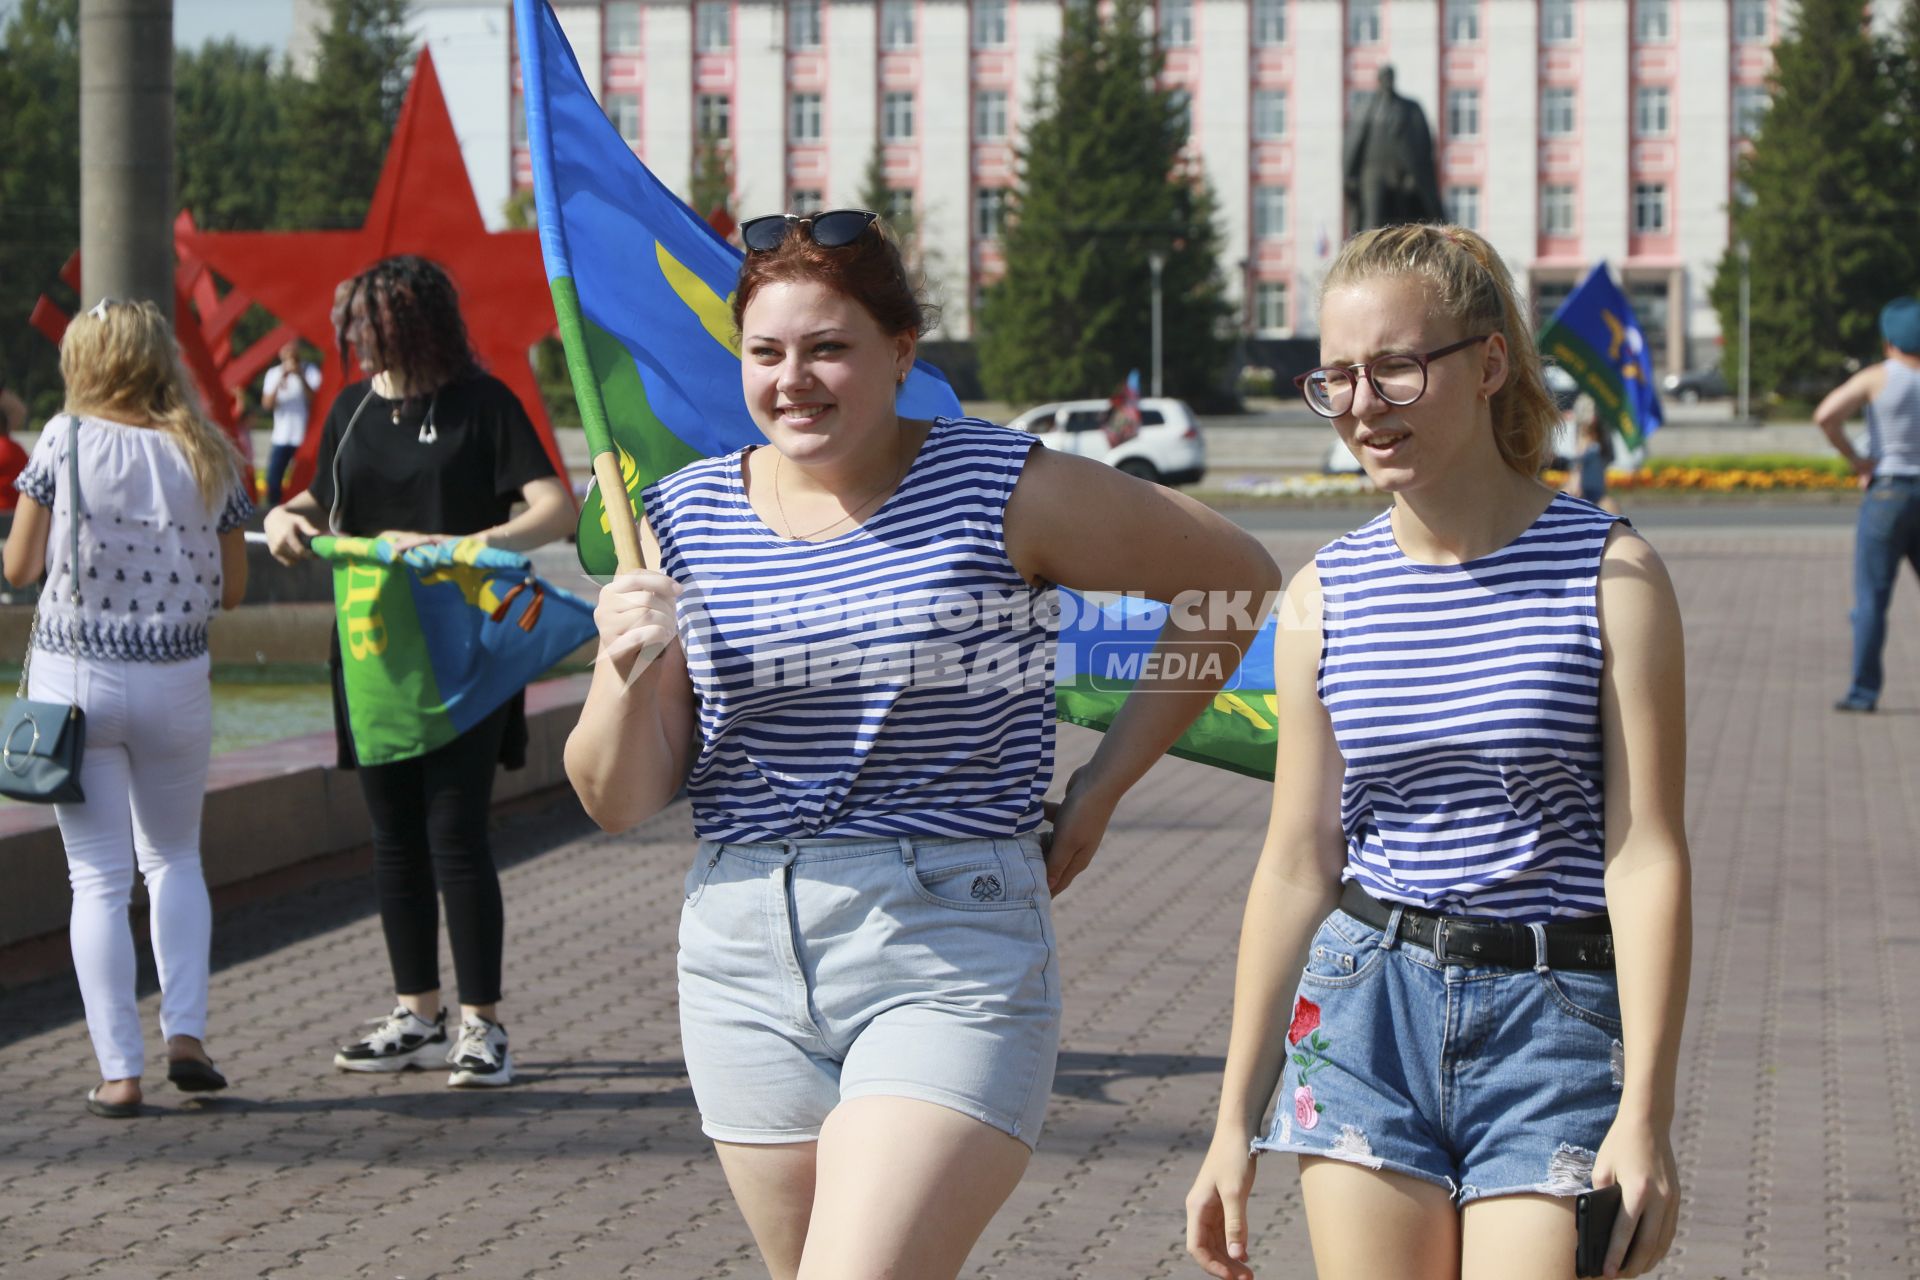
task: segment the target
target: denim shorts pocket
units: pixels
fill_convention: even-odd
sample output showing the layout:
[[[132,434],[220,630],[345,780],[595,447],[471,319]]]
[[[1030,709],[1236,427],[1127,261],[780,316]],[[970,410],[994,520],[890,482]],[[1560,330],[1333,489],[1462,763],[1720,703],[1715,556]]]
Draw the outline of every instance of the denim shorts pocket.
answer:
[[[1552,1004],[1566,1015],[1600,1029],[1617,1038],[1622,1034],[1617,979],[1613,973],[1601,971],[1567,970],[1547,970],[1539,975]]]
[[[943,849],[938,845],[916,847],[912,856],[901,860],[902,872],[914,896],[931,905],[957,911],[1006,911],[1032,907],[1034,874],[1021,858],[1017,877],[1000,857],[998,842],[987,840]]]
[[[697,858],[687,874],[683,887],[684,905],[691,906],[696,903],[703,892],[721,858],[721,847],[703,845]]]
[[[1302,980],[1323,987],[1350,985],[1363,979],[1377,966],[1384,952],[1380,944],[1385,934],[1336,909],[1321,925],[1311,940]]]

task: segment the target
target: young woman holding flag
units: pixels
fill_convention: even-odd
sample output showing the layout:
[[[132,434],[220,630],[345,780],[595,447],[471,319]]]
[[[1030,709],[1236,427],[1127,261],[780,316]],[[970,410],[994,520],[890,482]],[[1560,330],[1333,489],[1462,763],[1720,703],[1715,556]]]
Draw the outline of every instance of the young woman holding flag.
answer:
[[[784,1278],[951,1277],[1024,1171],[1046,1107],[1058,1048],[1060,980],[1049,903],[1087,867],[1119,800],[1210,701],[1254,633],[1231,619],[1179,639],[1231,657],[1210,687],[1161,687],[1131,700],[1057,805],[1045,801],[1053,764],[1052,658],[1061,586],[1147,593],[1234,592],[1262,601],[1279,577],[1259,543],[1201,505],[1092,461],[1035,449],[1033,439],[974,419],[902,420],[894,407],[928,318],[891,239],[866,210],[754,219],[741,228],[748,250],[733,303],[746,404],[768,443],[690,465],[644,492],[646,568],[621,572],[600,595],[601,659],[565,760],[590,815],[611,831],[642,821],[687,787],[702,845],[686,880],[678,962],[684,1052],[702,1120],[772,1275]]]
[[[1247,1206],[1258,1151],[1296,1153],[1316,1266],[1324,1280],[1574,1275],[1576,1194],[1619,1183],[1623,1203],[1607,1249],[1608,1274],[1642,1275],[1673,1239],[1679,1191],[1669,1132],[1690,951],[1689,867],[1682,809],[1685,755],[1682,635],[1673,589],[1657,555],[1621,520],[1538,483],[1555,408],[1543,384],[1525,307],[1495,251],[1459,227],[1396,226],[1355,237],[1332,265],[1322,291],[1322,366],[1298,380],[1311,408],[1328,418],[1394,506],[1323,550],[1291,582],[1275,649],[1279,729],[1273,816],[1245,908],[1223,1095],[1213,1143],[1187,1202],[1189,1252],[1221,1280],[1249,1277]]]

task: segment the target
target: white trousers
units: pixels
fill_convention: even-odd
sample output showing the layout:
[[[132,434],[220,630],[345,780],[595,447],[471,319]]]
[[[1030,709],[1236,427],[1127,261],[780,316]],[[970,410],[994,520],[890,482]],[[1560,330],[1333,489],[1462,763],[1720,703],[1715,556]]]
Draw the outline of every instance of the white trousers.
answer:
[[[30,698],[77,702],[86,715],[86,738],[81,777],[85,803],[55,805],[73,892],[69,938],[94,1050],[104,1080],[141,1076],[144,1057],[136,994],[136,955],[128,911],[136,867],[146,880],[150,905],[150,936],[161,984],[161,1034],[205,1037],[209,969],[211,909],[200,858],[201,817],[211,749],[212,719],[208,657],[169,663],[119,662],[37,652],[31,662]]]

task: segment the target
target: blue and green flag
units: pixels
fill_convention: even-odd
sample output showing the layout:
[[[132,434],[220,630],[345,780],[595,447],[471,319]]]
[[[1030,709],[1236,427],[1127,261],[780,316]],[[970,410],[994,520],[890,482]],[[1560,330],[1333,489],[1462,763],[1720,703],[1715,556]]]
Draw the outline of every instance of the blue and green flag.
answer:
[[[559,327],[588,442],[598,454],[606,441],[618,451],[621,475],[636,506],[643,488],[689,462],[764,441],[744,402],[730,300],[743,256],[644,167],[594,99],[548,0],[514,0],[539,230]],[[1060,718],[1100,730],[1108,727],[1141,665],[1127,656],[1151,647],[1159,622],[1143,631],[1139,601],[1097,608],[1074,596],[1078,624],[1062,634],[1057,694]],[[1242,671],[1174,749],[1179,754],[1270,779],[1273,765],[1271,622]],[[920,361],[898,394],[901,416],[919,418],[960,415],[958,399],[940,371]],[[581,563],[590,575],[611,575],[616,558],[598,486],[583,504],[578,543]]]
[[[323,536],[313,539],[313,553],[331,563],[349,725],[357,760],[370,766],[418,757],[452,741],[596,634],[590,604],[537,578],[526,556],[466,540],[417,547],[398,554],[388,540]]]
[[[1632,451],[1643,449],[1647,439],[1663,422],[1663,413],[1651,371],[1646,340],[1629,301],[1601,261],[1559,307],[1538,336],[1541,355],[1560,364],[1595,401],[1603,421],[1608,422]]]

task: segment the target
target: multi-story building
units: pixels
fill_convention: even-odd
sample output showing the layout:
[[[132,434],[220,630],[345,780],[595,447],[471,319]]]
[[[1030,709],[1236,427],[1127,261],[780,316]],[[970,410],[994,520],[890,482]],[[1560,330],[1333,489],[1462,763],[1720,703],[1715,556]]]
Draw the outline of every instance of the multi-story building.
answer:
[[[1596,261],[1609,261],[1633,297],[1658,365],[1673,367],[1710,360],[1718,324],[1705,296],[1728,239],[1736,157],[1764,112],[1774,39],[1797,17],[1797,0],[1158,0],[1152,19],[1166,54],[1165,84],[1185,99],[1195,153],[1219,195],[1225,241],[1221,265],[1250,336],[1313,333],[1315,289],[1344,231],[1343,133],[1387,64],[1395,67],[1398,92],[1424,107],[1434,135],[1443,203],[1452,219],[1486,233],[1546,314]],[[1022,129],[1036,107],[1036,83],[1070,0],[556,0],[555,7],[595,93],[636,152],[668,186],[687,193],[699,136],[722,137],[731,154],[739,214],[852,204],[877,145],[892,202],[914,210],[946,303],[944,337],[968,338],[978,292],[1004,269],[998,245]],[[528,177],[508,0],[415,0],[417,29],[436,54],[482,207],[492,215]],[[1873,5],[1875,23],[1891,23],[1894,4]]]

